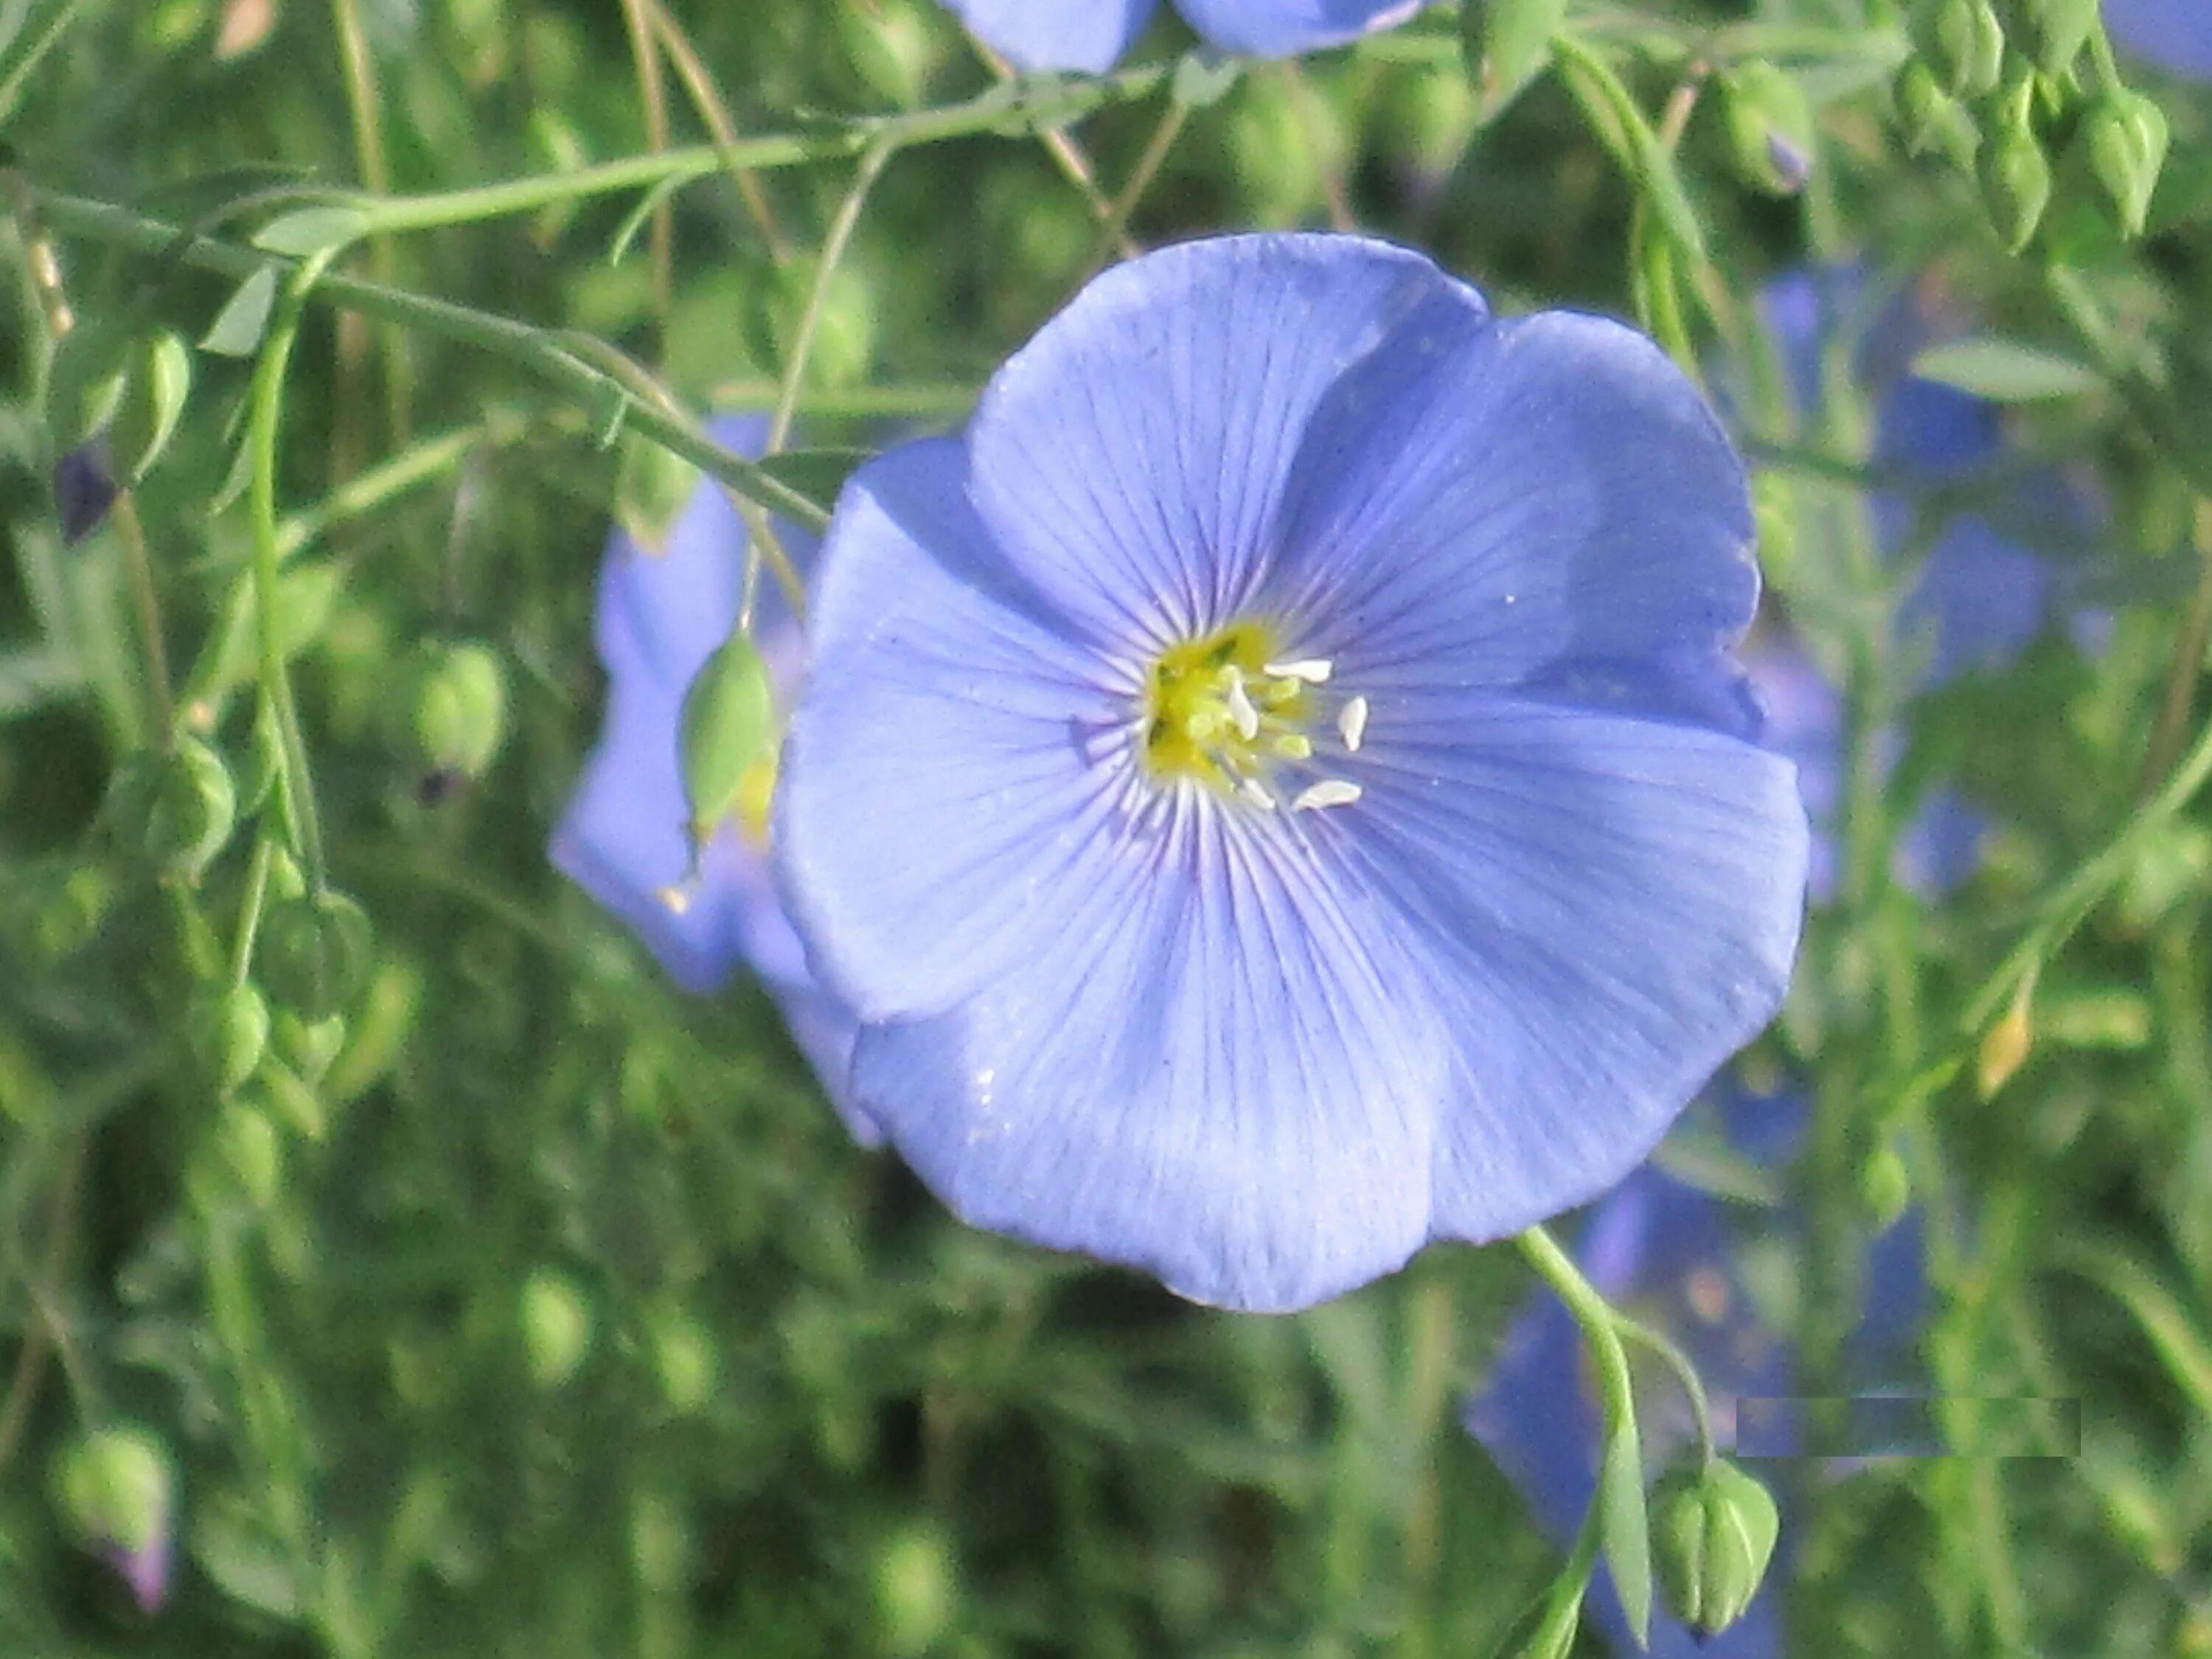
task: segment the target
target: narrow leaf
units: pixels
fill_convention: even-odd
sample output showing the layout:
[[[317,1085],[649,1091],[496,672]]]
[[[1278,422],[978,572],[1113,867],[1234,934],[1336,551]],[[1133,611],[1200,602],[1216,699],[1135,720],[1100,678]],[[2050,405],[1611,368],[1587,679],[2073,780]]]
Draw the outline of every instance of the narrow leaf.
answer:
[[[252,356],[258,348],[272,310],[277,280],[276,267],[264,264],[244,279],[225,303],[200,342],[201,348],[216,355],[241,358]]]

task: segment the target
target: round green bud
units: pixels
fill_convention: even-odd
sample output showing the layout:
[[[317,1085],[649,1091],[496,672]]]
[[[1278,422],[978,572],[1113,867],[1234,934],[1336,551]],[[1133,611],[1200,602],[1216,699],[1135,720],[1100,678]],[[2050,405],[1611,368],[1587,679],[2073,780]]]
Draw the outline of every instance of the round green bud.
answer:
[[[364,982],[373,955],[373,937],[368,919],[359,905],[342,894],[325,890],[276,902],[270,907],[262,925],[256,953],[261,980],[274,1000],[310,1022],[321,1021],[349,1007]]]
[[[552,1389],[568,1382],[580,1368],[592,1345],[593,1320],[590,1304],[571,1279],[553,1269],[541,1268],[532,1273],[521,1292],[519,1316],[526,1364],[532,1382],[542,1389]]]
[[[703,665],[685,692],[681,714],[680,751],[695,842],[702,843],[739,808],[749,775],[768,752],[775,726],[774,696],[764,662],[750,641],[742,635],[733,635]]]
[[[1920,155],[1941,143],[1945,126],[1957,112],[1956,102],[1940,83],[1933,69],[1917,56],[1908,62],[1893,85],[1893,96],[1899,118],[1911,154]]]
[[[281,1189],[283,1168],[282,1136],[268,1114],[258,1107],[240,1099],[224,1106],[217,1127],[223,1164],[257,1210],[272,1206]]]
[[[2124,88],[2100,98],[2088,117],[2086,131],[2092,171],[2113,205],[2119,228],[2130,237],[2140,235],[2145,228],[2149,205],[2166,155],[2169,136],[2166,120],[2154,100]]]
[[[246,1082],[259,1066],[270,1035],[270,1014],[265,1000],[256,985],[244,981],[197,998],[187,1015],[187,1038],[203,1073],[213,1082],[218,1096],[229,1096]]]
[[[915,1522],[896,1527],[884,1540],[876,1559],[873,1577],[881,1650],[899,1656],[923,1653],[936,1645],[951,1625],[958,1597],[955,1560],[942,1529],[929,1522]]]
[[[2079,54],[2098,20],[2100,0],[2027,0],[2037,42],[2037,65],[2045,76],[2056,78],[2064,74]]]
[[[671,1311],[655,1319],[651,1334],[653,1364],[665,1398],[672,1410],[685,1415],[700,1410],[711,1399],[719,1377],[719,1359],[710,1335],[699,1322],[684,1313]]]
[[[2003,30],[1990,0],[1942,0],[1935,16],[1932,43],[1936,59],[1942,68],[1949,91],[1968,99],[1980,96],[1995,88],[2002,75],[2005,47]]]
[[[1899,1219],[1911,1201],[1911,1179],[1903,1159],[1893,1147],[1885,1145],[1876,1149],[1861,1167],[1858,1182],[1861,1201],[1870,1222],[1878,1231],[1885,1231]]]
[[[174,1496],[174,1469],[164,1442],[146,1430],[119,1425],[85,1434],[64,1446],[54,1466],[52,1482],[53,1499],[73,1537],[89,1546],[107,1545],[133,1554],[150,1549],[166,1535],[171,1524]]]
[[[1795,78],[1770,63],[1753,59],[1727,72],[1722,78],[1724,114],[1738,172],[1753,187],[1776,196],[1792,196],[1802,188],[1809,171],[1816,138],[1811,103]]]
[[[1716,1459],[1709,1467],[1672,1469],[1654,1486],[1650,1507],[1654,1565],[1666,1604],[1673,1614],[1700,1635],[1717,1634],[1740,1619],[1757,1594],[1773,1553],[1780,1523],[1773,1498],[1759,1482],[1724,1460]]]
[[[1993,225],[2008,253],[2019,253],[2032,239],[2051,198],[2052,180],[2049,162],[2033,132],[2025,120],[2008,120],[1980,157],[1980,180],[1984,199]]]
[[[416,687],[413,729],[421,754],[430,767],[471,778],[481,777],[489,767],[504,738],[507,712],[506,680],[501,661],[494,651],[480,643],[439,645],[428,653]]]
[[[227,843],[236,819],[236,798],[230,775],[220,756],[198,738],[184,737],[167,752],[143,752],[124,763],[109,788],[107,810],[122,844],[137,849],[167,879],[194,884]]]

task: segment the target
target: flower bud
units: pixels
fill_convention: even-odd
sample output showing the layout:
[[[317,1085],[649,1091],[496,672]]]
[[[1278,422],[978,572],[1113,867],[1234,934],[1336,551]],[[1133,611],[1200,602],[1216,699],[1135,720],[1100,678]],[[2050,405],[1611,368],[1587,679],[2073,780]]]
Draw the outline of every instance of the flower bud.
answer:
[[[654,1320],[652,1331],[652,1360],[665,1399],[674,1412],[688,1414],[702,1408],[712,1396],[718,1378],[719,1361],[710,1334],[692,1317],[678,1311],[668,1311]]]
[[[2037,64],[2044,75],[2055,78],[2064,74],[2079,54],[2099,16],[2100,0],[2028,0],[2028,9],[2037,40]]]
[[[582,1293],[566,1275],[542,1267],[532,1274],[522,1290],[519,1314],[527,1367],[532,1382],[542,1389],[555,1389],[574,1376],[589,1351],[592,1339],[592,1314]]]
[[[167,752],[145,752],[130,759],[118,770],[109,791],[107,807],[120,842],[138,850],[166,878],[194,884],[228,842],[235,819],[235,793],[226,766],[215,751],[199,739],[185,737]]]
[[[896,1528],[884,1541],[874,1565],[875,1596],[882,1652],[901,1656],[922,1653],[934,1648],[951,1622],[958,1591],[955,1564],[943,1530],[928,1522],[917,1522]]]
[[[618,453],[614,495],[614,514],[623,532],[645,551],[657,555],[665,551],[672,530],[697,489],[702,475],[697,465],[640,432],[632,431],[623,435]]]
[[[252,1077],[260,1064],[270,1036],[270,1018],[265,1000],[254,984],[244,981],[197,998],[188,1014],[188,1040],[199,1065],[220,1096],[229,1096]]]
[[[54,1500],[71,1533],[84,1545],[99,1552],[121,1571],[143,1610],[153,1611],[166,1595],[173,1540],[175,1485],[173,1467],[165,1444],[144,1429],[117,1426],[81,1437],[64,1449],[55,1467],[52,1481]]]
[[[1986,1031],[1977,1050],[1976,1079],[1978,1093],[1983,1099],[1992,1098],[2026,1060],[2032,1047],[2033,1033],[2030,1015],[2033,982],[2023,982],[2006,1013]]]
[[[257,951],[261,979],[272,998],[310,1022],[319,1021],[349,1006],[363,983],[374,950],[370,923],[359,905],[342,894],[326,890],[273,903],[264,921]]]
[[[1869,1219],[1877,1231],[1886,1231],[1901,1218],[1911,1200],[1911,1178],[1902,1158],[1893,1147],[1884,1144],[1868,1158],[1859,1171],[1859,1195]]]
[[[315,1021],[306,1020],[289,1007],[277,1012],[273,1024],[273,1033],[277,1053],[283,1062],[310,1085],[319,1082],[343,1047],[348,1032],[344,1016],[334,1014]]]
[[[2120,229],[2129,237],[2141,235],[2167,149],[2168,130],[2165,117],[2154,100],[2124,88],[2100,98],[2088,117],[2087,131],[2092,171],[2114,205]]]
[[[422,756],[432,769],[477,779],[488,769],[503,739],[507,718],[506,684],[501,659],[490,648],[478,643],[434,647],[417,681],[414,714],[414,734]]]
[[[1814,119],[1810,102],[1796,80],[1770,63],[1753,59],[1726,73],[1722,81],[1727,126],[1739,173],[1754,186],[1772,195],[1789,196],[1802,189],[1808,172],[1814,143]]]
[[[1652,1491],[1654,1563],[1667,1605],[1677,1618],[1701,1636],[1717,1634],[1740,1619],[1758,1593],[1778,1536],[1778,1515],[1773,1498],[1759,1482],[1724,1460],[1717,1460],[1705,1468],[1677,1468],[1662,1476]]]
[[[122,397],[135,338],[133,330],[116,319],[97,319],[82,321],[60,336],[54,344],[46,373],[44,398],[45,419],[57,450],[66,451],[84,444],[107,424]]]
[[[62,454],[53,468],[52,486],[64,546],[74,546],[86,538],[103,521],[118,493],[106,444],[95,438]]]
[[[1980,157],[1980,179],[1984,202],[1999,239],[2008,253],[2019,253],[2032,239],[2051,197],[2052,180],[2049,163],[2030,126],[2024,118],[2008,119]]]
[[[1973,99],[1995,88],[2002,75],[2005,43],[2002,27],[1989,0],[1943,0],[1936,15],[1933,44],[1937,61],[1944,69],[1949,91],[1957,95]]]
[[[703,665],[685,693],[681,715],[681,753],[695,843],[703,844],[739,806],[751,772],[769,750],[775,720],[773,694],[764,662],[749,638],[735,634]]]

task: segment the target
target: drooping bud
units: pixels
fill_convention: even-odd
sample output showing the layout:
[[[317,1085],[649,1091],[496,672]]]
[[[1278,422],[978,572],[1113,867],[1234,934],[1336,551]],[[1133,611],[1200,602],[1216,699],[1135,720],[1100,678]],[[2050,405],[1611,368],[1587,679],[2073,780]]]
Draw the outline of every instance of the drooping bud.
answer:
[[[196,1059],[220,1096],[229,1096],[252,1077],[261,1062],[270,1036],[270,1018],[264,997],[251,981],[232,985],[198,999],[188,1014],[188,1037]]]
[[[2028,0],[2028,7],[2037,40],[2037,64],[2045,76],[2056,78],[2064,74],[2078,56],[2099,16],[2100,0]]]
[[[592,1315],[588,1303],[571,1279],[553,1269],[540,1268],[531,1274],[521,1292],[519,1316],[527,1368],[533,1382],[543,1390],[557,1388],[573,1377],[589,1352],[592,1339]]]
[[[121,843],[139,852],[166,878],[193,884],[227,843],[236,817],[235,793],[226,765],[211,747],[187,736],[166,752],[144,752],[123,763],[109,790],[107,810]]]
[[[768,751],[775,721],[773,694],[765,664],[751,641],[742,635],[733,635],[703,665],[685,693],[681,716],[681,755],[694,843],[702,846],[739,807],[750,774]]]
[[[340,893],[325,890],[271,903],[264,921],[256,954],[262,981],[271,997],[309,1022],[319,1021],[349,1008],[364,982],[374,950],[369,920],[358,904]]]
[[[2019,253],[2033,236],[2051,196],[2052,182],[2049,161],[2024,115],[2008,118],[1980,156],[1980,179],[1984,202],[1999,239],[2008,253]]]
[[[1654,1487],[1652,1503],[1654,1553],[1661,1589],[1670,1612],[1699,1635],[1717,1634],[1743,1616],[1760,1587],[1778,1535],[1779,1520],[1775,1501],[1761,1484],[1728,1462],[1716,1459],[1707,1468],[1678,1468],[1662,1476]]]
[[[2087,133],[2092,171],[2113,204],[2120,229],[2130,237],[2141,235],[2168,147],[2167,121],[2155,101],[2140,94],[2121,88],[2100,99],[2088,117]]]
[[[416,685],[413,726],[420,752],[431,769],[472,779],[483,775],[503,741],[507,720],[506,683],[502,665],[494,650],[478,643],[439,645],[429,652]]]
[[[1727,72],[1722,80],[1728,130],[1739,173],[1757,188],[1777,196],[1790,196],[1802,188],[1808,173],[1814,147],[1814,125],[1811,105],[1796,80],[1769,62],[1753,59]]]
[[[65,452],[55,464],[52,483],[57,513],[64,546],[74,546],[90,535],[104,520],[118,492],[104,441],[96,438]]]
[[[65,1447],[55,1468],[52,1484],[55,1503],[76,1540],[106,1558],[125,1578],[143,1611],[153,1612],[167,1594],[173,1538],[175,1484],[173,1467],[165,1444],[149,1431],[134,1427],[114,1427],[88,1434]]]
[[[1936,14],[1932,44],[1951,92],[1961,97],[1977,98],[1994,89],[2002,76],[2006,41],[2001,23],[1990,0],[1942,0]]]

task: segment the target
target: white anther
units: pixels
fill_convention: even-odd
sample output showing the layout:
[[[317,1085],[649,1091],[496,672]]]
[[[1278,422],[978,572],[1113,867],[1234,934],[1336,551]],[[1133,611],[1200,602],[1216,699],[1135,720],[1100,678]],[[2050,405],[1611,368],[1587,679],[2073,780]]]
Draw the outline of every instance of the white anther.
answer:
[[[1227,684],[1225,700],[1231,720],[1239,736],[1249,742],[1256,738],[1260,729],[1260,716],[1247,692],[1242,674],[1232,667]]]
[[[679,918],[687,915],[692,902],[691,893],[688,884],[682,885],[672,884],[661,887],[655,892],[655,897],[672,915]]]
[[[1273,796],[1255,779],[1247,776],[1239,781],[1237,793],[1250,804],[1262,810],[1272,811],[1276,810],[1277,803]]]
[[[1328,659],[1304,659],[1263,665],[1262,672],[1270,677],[1293,679],[1316,685],[1325,684],[1332,675],[1333,665]]]
[[[1354,696],[1343,705],[1338,714],[1337,727],[1346,751],[1356,752],[1361,748],[1369,718],[1369,703],[1364,696]]]
[[[1295,797],[1291,803],[1293,811],[1318,810],[1352,804],[1361,798],[1363,792],[1358,785],[1343,780],[1326,779],[1310,785]]]

